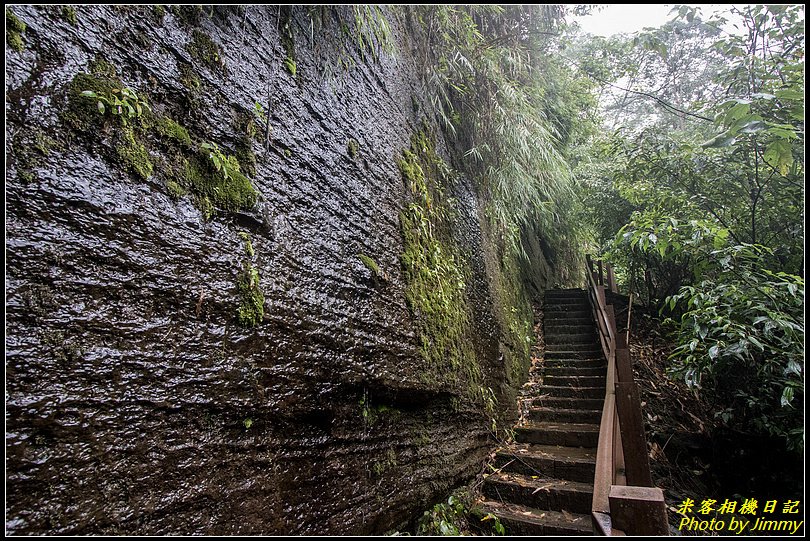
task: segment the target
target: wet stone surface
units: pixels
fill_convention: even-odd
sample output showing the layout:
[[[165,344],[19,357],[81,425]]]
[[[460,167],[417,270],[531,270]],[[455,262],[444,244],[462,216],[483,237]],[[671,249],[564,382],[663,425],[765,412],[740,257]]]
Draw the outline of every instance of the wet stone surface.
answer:
[[[64,20],[58,7],[13,6],[13,11],[27,25],[23,52],[6,47],[7,425],[7,532],[13,534],[251,534],[380,533],[403,525],[453,487],[475,474],[490,447],[484,410],[462,402],[460,389],[432,376],[420,354],[413,317],[406,305],[401,265],[402,239],[399,215],[409,198],[395,161],[424,119],[414,112],[413,99],[424,101],[410,43],[398,18],[393,26],[399,53],[336,69],[342,34],[334,21],[310,38],[307,10],[290,9],[297,76],[285,70],[277,7],[170,9],[76,6],[76,25]],[[259,197],[255,208],[217,212],[207,220],[193,194],[171,195],[170,184],[179,175],[178,152],[146,129],[143,141],[154,171],[143,180],[116,160],[116,125],[101,119],[82,134],[63,120],[70,81],[100,57],[115,67],[122,82],[148,97],[154,111],[183,125],[197,144],[212,140],[229,154],[255,155],[255,173],[240,160]],[[455,233],[473,275],[467,293],[473,308],[474,347],[487,385],[497,393],[505,420],[514,415],[500,350],[501,331],[493,313],[481,208],[467,180],[454,187],[460,208]],[[256,327],[239,326],[237,279],[250,258],[264,296],[264,316]],[[202,62],[188,51],[195,29],[219,46],[218,61]],[[242,124],[260,102],[273,129],[268,140],[262,125],[251,136]],[[356,255],[371,256],[389,278],[381,283]],[[256,255],[248,258],[240,232],[246,232]],[[358,142],[355,157],[346,152],[349,139]],[[328,63],[337,74],[322,74]]]

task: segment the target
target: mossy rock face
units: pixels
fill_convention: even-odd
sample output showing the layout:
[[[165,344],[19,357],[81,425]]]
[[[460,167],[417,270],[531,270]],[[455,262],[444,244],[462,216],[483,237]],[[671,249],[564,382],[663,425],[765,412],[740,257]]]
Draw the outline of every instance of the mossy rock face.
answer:
[[[6,8],[6,43],[15,51],[19,52],[23,51],[25,44],[22,34],[26,31],[27,25],[20,20],[9,8]]]
[[[128,170],[144,180],[151,176],[153,171],[153,165],[146,149],[142,143],[136,140],[133,129],[129,127],[124,127],[117,145],[116,151],[122,163]]]
[[[193,67],[189,64],[181,63],[179,67],[180,75],[179,80],[185,87],[193,92],[197,91],[201,88],[202,84],[198,76],[195,72]]]
[[[405,296],[408,306],[415,317],[422,356],[429,364],[433,372],[450,380],[458,381],[459,370],[466,374],[467,386],[465,393],[471,400],[476,399],[480,371],[470,338],[470,311],[465,294],[466,276],[461,263],[461,256],[449,233],[448,217],[450,212],[438,179],[438,159],[431,141],[424,132],[418,132],[412,139],[411,149],[405,151],[397,163],[413,200],[400,214],[403,239],[403,252],[400,257],[406,284]]]
[[[237,280],[237,287],[240,297],[240,304],[237,314],[237,319],[240,324],[247,327],[254,327],[258,325],[263,321],[264,313],[264,302],[265,298],[259,286],[259,277],[258,270],[247,261]]]
[[[258,195],[250,180],[240,172],[231,170],[227,179],[221,172],[214,169],[208,160],[205,153],[201,153],[184,162],[184,176],[185,184],[194,192],[200,196],[205,196],[214,207],[228,211],[248,210],[254,207],[257,201]]]
[[[193,144],[192,140],[186,128],[176,122],[167,116],[162,116],[157,119],[156,123],[157,131],[165,141],[183,148],[188,149],[192,148]]]
[[[111,66],[104,61],[103,71],[91,73],[78,73],[68,86],[67,103],[60,115],[63,122],[73,129],[82,132],[98,132],[100,114],[95,100],[82,95],[84,91],[90,91],[103,95],[110,95],[114,89],[121,88],[122,83],[114,74],[114,67],[111,76],[107,70]]]
[[[225,67],[220,47],[205,33],[197,28],[192,31],[192,41],[188,44],[187,49],[192,57],[209,67],[210,69],[225,72]]]
[[[73,26],[77,26],[77,15],[75,7],[71,6],[63,6],[61,13],[64,20]]]

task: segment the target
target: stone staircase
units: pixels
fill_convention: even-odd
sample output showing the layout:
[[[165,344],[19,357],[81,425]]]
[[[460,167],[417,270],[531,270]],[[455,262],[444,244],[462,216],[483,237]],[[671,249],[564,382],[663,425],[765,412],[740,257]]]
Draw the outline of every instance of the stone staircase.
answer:
[[[524,390],[524,399],[530,403],[527,414],[515,429],[515,442],[497,450],[494,467],[497,471],[486,478],[482,486],[483,500],[481,504],[483,512],[498,516],[509,535],[592,535],[591,512],[596,450],[601,412],[605,393],[605,363],[585,290],[555,290],[545,292],[544,317],[545,354],[542,366],[531,374],[529,383]]]

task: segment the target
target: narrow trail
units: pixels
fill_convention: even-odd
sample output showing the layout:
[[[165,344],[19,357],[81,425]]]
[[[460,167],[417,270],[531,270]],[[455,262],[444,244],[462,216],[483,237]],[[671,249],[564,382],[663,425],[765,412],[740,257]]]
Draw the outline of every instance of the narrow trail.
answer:
[[[496,450],[495,472],[486,478],[482,486],[483,500],[481,504],[484,512],[496,515],[511,535],[588,535],[592,533],[591,512],[599,423],[605,392],[606,363],[598,342],[597,334],[586,292],[582,290],[551,290],[546,292],[543,310],[543,333],[545,345],[539,343],[540,361],[533,365],[529,381],[523,388],[521,419],[515,427],[515,442]]]

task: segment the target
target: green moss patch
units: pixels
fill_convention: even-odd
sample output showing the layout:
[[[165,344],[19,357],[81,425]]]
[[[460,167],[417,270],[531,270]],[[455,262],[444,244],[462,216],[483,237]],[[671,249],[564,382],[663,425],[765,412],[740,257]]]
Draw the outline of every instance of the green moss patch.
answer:
[[[256,203],[258,195],[249,179],[240,172],[235,170],[231,170],[227,179],[221,171],[216,170],[207,159],[206,154],[202,152],[184,162],[184,184],[201,197],[204,196],[214,206],[223,210],[234,211],[252,208]],[[236,163],[235,158],[232,163]]]
[[[255,254],[250,237],[248,233],[243,231],[244,232],[239,232],[239,236],[243,241],[244,245],[245,255],[250,258],[253,258]]]
[[[465,296],[466,278],[458,251],[449,234],[449,220],[450,210],[443,198],[443,190],[438,182],[437,159],[432,144],[424,132],[414,135],[410,151],[406,149],[397,163],[413,200],[400,214],[403,239],[403,252],[400,257],[406,282],[405,294],[407,303],[416,320],[422,356],[435,370],[449,379],[456,379],[460,370],[466,374],[468,394],[471,398],[477,392],[480,373],[475,354],[470,344],[469,317],[470,310]]]
[[[201,81],[191,65],[189,64],[183,63],[179,65],[180,76],[179,81],[188,89],[194,92],[198,91],[202,85]]]
[[[193,144],[192,140],[186,128],[176,122],[167,116],[162,116],[157,119],[156,124],[157,130],[161,137],[166,141],[179,146],[179,147],[188,149],[192,148]]]
[[[284,66],[286,70],[290,73],[293,78],[295,78],[297,73],[297,65],[295,61],[292,57],[289,56],[284,59]]]
[[[223,71],[225,68],[220,47],[206,34],[197,28],[192,31],[192,41],[188,44],[187,49],[192,57],[214,70]]]
[[[121,82],[117,77],[102,73],[78,73],[68,85],[67,102],[60,115],[63,121],[70,127],[81,132],[98,132],[99,124],[99,118],[104,116],[99,112],[95,101],[80,94],[84,91],[89,90],[101,95],[110,95],[113,89],[121,88]]]
[[[354,138],[348,140],[347,146],[347,150],[349,157],[353,159],[357,157],[359,150],[359,144]]]
[[[262,322],[264,315],[264,296],[259,285],[259,274],[257,269],[249,262],[245,262],[243,269],[237,279],[237,288],[240,298],[240,304],[237,314],[237,319],[240,324],[247,327],[254,327],[258,325]]]
[[[166,184],[167,191],[173,199],[179,199],[184,196],[189,192],[180,184],[173,180],[169,180]]]
[[[77,14],[75,8],[72,6],[63,6],[61,13],[63,19],[67,22],[73,26],[77,26]]]
[[[146,179],[153,173],[153,165],[150,159],[147,151],[143,144],[136,139],[133,129],[129,127],[122,127],[121,136],[116,148],[117,153],[122,163],[129,171],[135,173],[139,178]]]
[[[27,26],[8,8],[6,8],[6,42],[14,51],[21,52],[24,48],[25,44],[23,34],[26,30]]]

